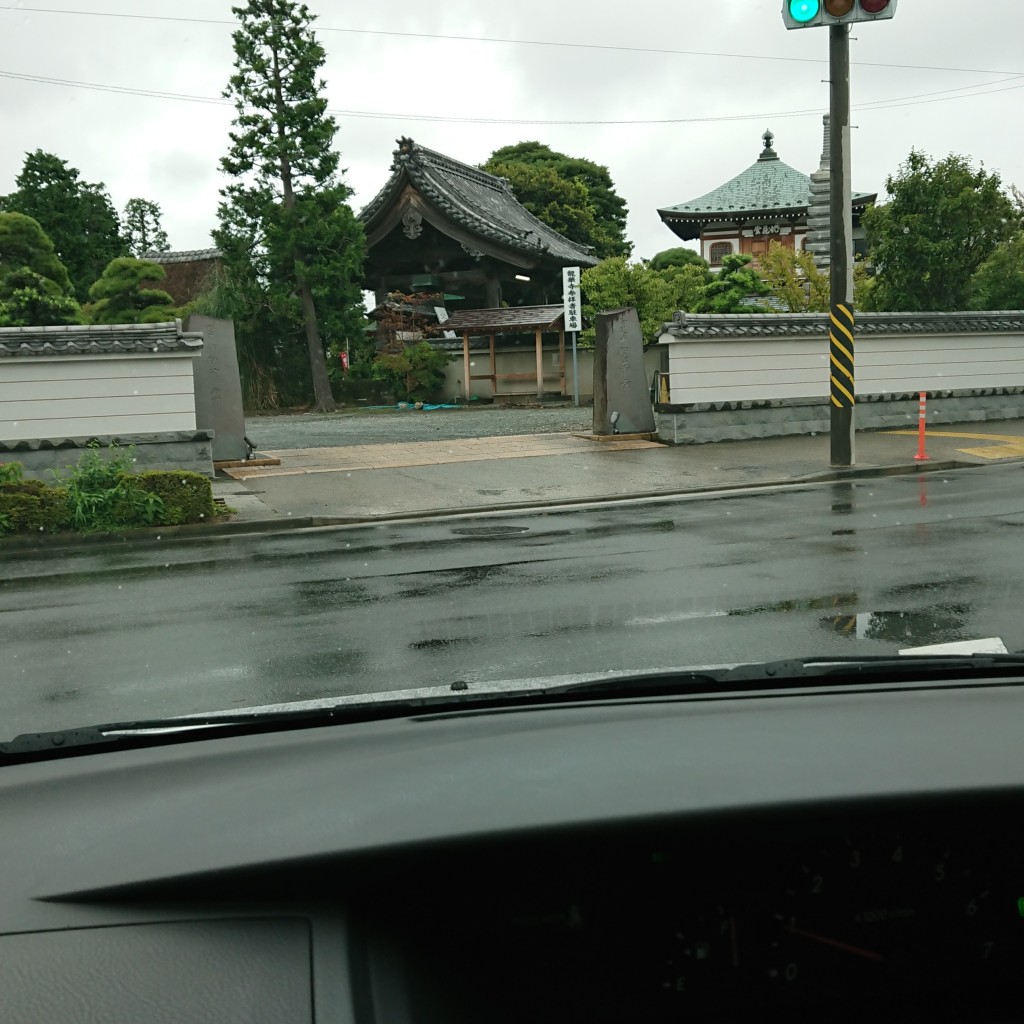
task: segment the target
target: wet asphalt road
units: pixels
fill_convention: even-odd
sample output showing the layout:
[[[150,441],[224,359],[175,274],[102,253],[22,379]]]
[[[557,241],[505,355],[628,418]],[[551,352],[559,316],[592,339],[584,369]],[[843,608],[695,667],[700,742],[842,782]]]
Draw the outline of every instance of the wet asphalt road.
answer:
[[[0,553],[0,634],[3,644],[0,726],[3,736],[102,721],[177,714],[374,690],[608,670],[743,662],[822,653],[890,653],[909,645],[999,635],[1011,649],[1024,649],[1024,467],[1012,465],[918,477],[907,476],[716,498],[579,510],[187,541],[165,540],[27,557]]]

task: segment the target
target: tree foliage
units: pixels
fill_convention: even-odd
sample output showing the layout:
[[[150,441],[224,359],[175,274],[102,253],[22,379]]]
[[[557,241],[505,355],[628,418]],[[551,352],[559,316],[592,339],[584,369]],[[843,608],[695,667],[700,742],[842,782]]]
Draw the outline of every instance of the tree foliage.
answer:
[[[646,262],[629,263],[624,257],[612,257],[583,272],[581,281],[584,317],[591,325],[580,337],[585,345],[593,344],[596,337],[594,322],[596,315],[607,310],[626,307],[636,307],[644,337],[649,338],[657,334],[663,323],[670,320],[676,311],[691,308],[703,293],[710,276],[705,268],[694,264],[682,267],[671,266],[659,272]]]
[[[22,170],[16,178],[16,191],[0,199],[0,210],[22,213],[36,220],[53,243],[57,254],[67,269],[75,296],[82,298],[112,258],[126,254],[126,246],[121,237],[118,218],[104,184],[80,181],[80,172],[55,155],[38,150],[27,154]]]
[[[774,241],[769,244],[768,251],[759,261],[758,271],[768,288],[771,296],[782,310],[788,312],[827,312],[830,304],[830,278],[816,267],[812,253],[805,250],[798,251]]]
[[[140,258],[147,254],[156,252],[163,253],[170,250],[168,237],[162,226],[162,212],[159,204],[142,198],[131,198],[126,205],[123,217],[123,233],[128,251],[134,256]]]
[[[484,171],[509,179],[513,192],[520,203],[546,224],[576,243],[593,247],[598,258],[630,255],[633,246],[625,238],[627,211],[626,202],[617,194],[608,168],[586,159],[568,156],[536,141],[527,141],[497,149],[483,166]]]
[[[332,148],[338,125],[328,113],[320,71],[326,56],[312,29],[313,18],[305,4],[288,0],[251,0],[243,7],[232,8],[241,25],[234,35],[235,71],[224,94],[236,103],[230,149],[220,164],[230,180],[222,190],[215,241],[222,252],[227,282],[223,292],[236,322],[243,375],[251,408],[283,401],[294,405],[312,396],[319,411],[335,409],[325,358],[326,346],[357,335],[362,325],[360,277],[365,245],[362,229],[349,205],[351,190],[341,179],[338,154]]]
[[[691,265],[701,266],[706,269],[710,266],[707,261],[696,251],[687,247],[678,247],[658,252],[650,261],[650,265],[653,269],[661,271],[673,267],[683,267]]]
[[[80,309],[72,294],[70,280],[66,269],[55,253],[54,246],[37,221],[21,213],[0,213],[0,326],[52,326],[78,323],[80,318]]]
[[[166,276],[163,267],[155,262],[128,257],[119,257],[110,263],[99,280],[90,289],[90,296],[94,304],[89,312],[92,324],[145,324],[167,322],[177,318],[173,299],[167,292],[145,285],[162,281]]]
[[[970,308],[980,310],[1024,310],[1024,228],[1006,242],[1000,243],[980,267],[971,282]]]
[[[913,149],[897,173],[885,180],[890,202],[867,210],[863,218],[876,277],[871,299],[876,309],[896,311],[945,311],[967,308],[972,278],[999,243],[1007,239],[1015,225],[1014,205],[1004,191],[998,173],[974,168],[968,158],[954,154],[935,162],[925,154]]]
[[[705,313],[742,313],[759,312],[763,310],[757,300],[768,296],[771,290],[751,263],[751,256],[734,254],[723,257],[721,270],[703,290],[701,297],[694,305],[692,312]]]

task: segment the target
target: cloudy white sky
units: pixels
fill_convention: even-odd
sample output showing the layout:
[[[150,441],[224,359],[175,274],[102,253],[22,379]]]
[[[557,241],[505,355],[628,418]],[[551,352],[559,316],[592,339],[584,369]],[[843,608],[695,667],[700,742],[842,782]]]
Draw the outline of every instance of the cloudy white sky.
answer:
[[[497,147],[531,138],[607,165],[630,210],[629,232],[638,256],[650,256],[676,242],[655,211],[697,196],[732,177],[758,156],[763,131],[773,130],[780,158],[807,173],[816,168],[821,148],[821,115],[828,107],[826,30],[785,31],[780,0],[518,0],[500,5],[487,0],[386,0],[357,4],[310,0],[328,59],[329,102],[341,125],[337,140],[358,210],[386,180],[396,137],[406,135],[467,162],[480,163]],[[158,201],[174,249],[209,246],[232,107],[218,100],[232,68],[231,0],[26,0],[0,4],[0,194],[11,190],[26,151],[42,148],[68,160],[86,180],[105,182],[119,210],[134,195]],[[853,43],[854,188],[876,192],[913,146],[937,156],[963,152],[1024,188],[1024,51],[1024,6],[1017,0],[900,0],[895,20],[856,28]]]

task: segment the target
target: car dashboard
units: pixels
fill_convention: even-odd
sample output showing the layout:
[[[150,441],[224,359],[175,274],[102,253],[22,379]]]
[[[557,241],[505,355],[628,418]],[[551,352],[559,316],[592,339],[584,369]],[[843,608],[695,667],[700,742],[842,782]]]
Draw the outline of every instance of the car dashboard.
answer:
[[[965,680],[936,686],[828,688],[448,711],[303,730],[206,739],[5,767],[0,776],[0,1020],[422,1023],[718,1021],[751,1019],[1005,1022],[1024,1020],[1017,989],[1024,969],[1024,760],[1018,740],[1024,693],[1016,684],[982,685]]]

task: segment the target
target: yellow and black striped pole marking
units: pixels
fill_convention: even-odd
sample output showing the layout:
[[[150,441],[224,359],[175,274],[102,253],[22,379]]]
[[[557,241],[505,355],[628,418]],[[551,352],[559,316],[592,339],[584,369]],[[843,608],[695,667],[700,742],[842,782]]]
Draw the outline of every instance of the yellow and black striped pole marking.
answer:
[[[836,408],[851,409],[856,405],[855,369],[854,316],[853,310],[846,304],[833,304],[830,310],[830,323],[831,401]]]

